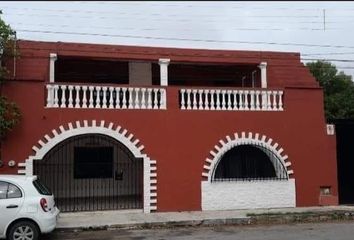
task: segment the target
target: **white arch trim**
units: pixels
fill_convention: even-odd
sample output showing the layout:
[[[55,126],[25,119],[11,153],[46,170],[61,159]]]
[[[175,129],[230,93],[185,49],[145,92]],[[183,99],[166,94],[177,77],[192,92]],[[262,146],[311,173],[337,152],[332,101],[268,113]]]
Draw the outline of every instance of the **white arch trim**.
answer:
[[[201,204],[202,210],[225,210],[244,209],[265,208],[296,207],[296,195],[295,180],[292,176],[294,172],[291,168],[291,163],[288,159],[288,156],[284,154],[284,150],[272,139],[258,133],[254,134],[251,132],[246,133],[242,132],[241,134],[235,133],[232,137],[227,135],[225,139],[219,140],[218,144],[214,146],[214,149],[210,151],[210,156],[206,158],[202,173],[201,190]],[[258,145],[272,152],[285,168],[288,175],[288,180],[284,181],[273,180],[245,181],[231,181],[211,182],[216,167],[224,154],[234,147],[240,145]]]
[[[85,120],[81,122],[77,121],[73,125],[70,121],[65,128],[62,124],[58,129],[53,129],[51,134],[46,134],[43,138],[38,141],[38,144],[32,147],[34,154],[30,156],[22,163],[17,164],[19,167],[18,174],[33,175],[33,161],[38,160],[42,160],[45,155],[55,146],[59,143],[71,137],[86,134],[101,134],[109,136],[125,145],[132,153],[137,158],[143,158],[144,171],[144,204],[143,208],[146,213],[156,210],[157,198],[157,171],[156,161],[150,159],[147,155],[143,153],[144,146],[140,144],[139,139],[135,138],[133,134],[130,133],[119,125],[115,127],[113,123],[106,124],[104,120],[97,124],[96,120],[89,121]]]
[[[219,140],[219,143],[215,145],[213,150],[210,151],[210,155],[205,161],[203,168],[202,176],[204,180],[211,182],[213,175],[214,171],[222,157],[228,151],[236,146],[245,145],[258,145],[263,147],[270,151],[279,159],[286,170],[288,178],[292,178],[294,172],[291,168],[291,163],[288,158],[288,156],[284,154],[284,150],[280,147],[278,143],[274,142],[272,138],[268,138],[264,135],[260,136],[259,132],[255,134],[249,131],[247,135],[243,132],[239,135],[238,133],[234,133],[233,137],[228,136],[224,139]]]

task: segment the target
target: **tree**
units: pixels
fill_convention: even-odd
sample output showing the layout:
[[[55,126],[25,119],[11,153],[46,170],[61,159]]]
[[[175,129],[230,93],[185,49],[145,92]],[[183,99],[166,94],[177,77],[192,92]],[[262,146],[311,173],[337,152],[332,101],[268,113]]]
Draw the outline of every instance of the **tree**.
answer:
[[[12,30],[10,26],[4,22],[1,18],[2,11],[0,9],[0,94],[1,92],[0,99],[0,141],[3,140],[7,133],[19,122],[20,116],[20,112],[16,104],[10,101],[4,96],[2,94],[2,87],[6,82],[9,73],[4,64],[8,58],[16,56],[16,50],[13,43],[16,39],[16,35],[14,30]]]
[[[327,121],[331,121],[335,119],[354,119],[354,83],[352,80],[352,76],[347,75],[343,72],[338,72],[337,67],[329,62],[323,61],[319,61],[308,63],[306,65],[312,74],[323,88],[324,92],[324,97],[325,113]]]

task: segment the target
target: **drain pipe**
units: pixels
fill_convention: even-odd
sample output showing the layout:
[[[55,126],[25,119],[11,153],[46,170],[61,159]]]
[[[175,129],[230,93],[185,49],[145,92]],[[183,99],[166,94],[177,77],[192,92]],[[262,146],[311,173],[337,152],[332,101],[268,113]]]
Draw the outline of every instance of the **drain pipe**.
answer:
[[[247,76],[243,76],[241,82],[242,80],[242,87],[244,87],[244,81],[246,77]]]
[[[252,88],[256,87],[255,86],[255,74],[257,70],[255,70],[251,73],[252,77]]]

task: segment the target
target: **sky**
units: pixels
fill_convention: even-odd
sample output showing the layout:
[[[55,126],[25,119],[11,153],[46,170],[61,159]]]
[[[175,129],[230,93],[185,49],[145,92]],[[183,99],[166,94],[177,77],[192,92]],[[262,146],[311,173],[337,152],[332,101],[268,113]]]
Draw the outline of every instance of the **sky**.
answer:
[[[0,1],[0,8],[3,12],[2,17],[17,33],[18,39],[49,41],[76,42],[127,45],[171,47],[210,49],[249,50],[300,52],[302,61],[306,62],[321,59],[329,60],[336,65],[339,70],[354,76],[354,2],[326,1],[280,1],[267,2],[261,1],[145,1],[106,1],[61,1],[24,1]]]

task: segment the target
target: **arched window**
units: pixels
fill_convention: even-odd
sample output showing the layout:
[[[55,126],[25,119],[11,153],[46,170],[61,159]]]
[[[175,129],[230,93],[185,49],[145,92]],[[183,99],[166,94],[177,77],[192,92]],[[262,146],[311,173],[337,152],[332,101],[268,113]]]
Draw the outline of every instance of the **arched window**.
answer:
[[[218,164],[214,173],[213,181],[243,180],[260,180],[283,179],[288,179],[287,173],[285,168],[281,162],[276,155],[269,150],[261,146],[257,145],[241,145],[233,148],[224,154],[221,158]]]

